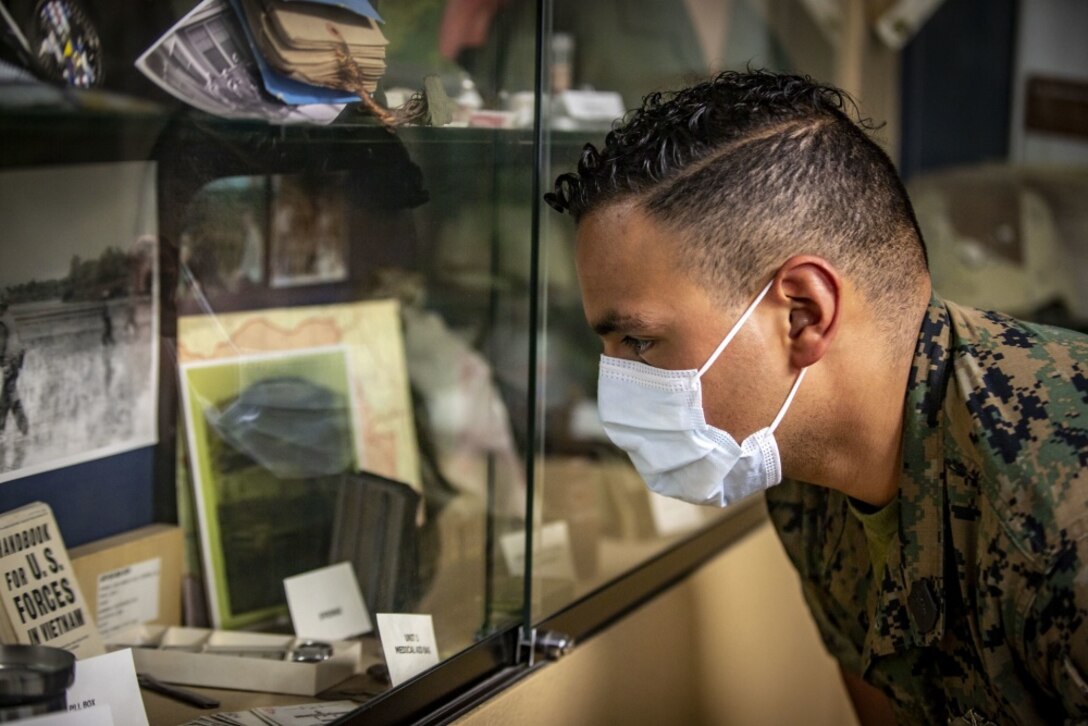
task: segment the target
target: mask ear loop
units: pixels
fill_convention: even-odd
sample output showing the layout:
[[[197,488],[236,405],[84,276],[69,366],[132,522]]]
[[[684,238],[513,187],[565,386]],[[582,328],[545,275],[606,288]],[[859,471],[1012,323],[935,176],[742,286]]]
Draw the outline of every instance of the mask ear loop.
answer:
[[[807,371],[807,367],[801,369],[788,395],[778,413],[769,428],[771,434],[775,431],[790,406],[799,387]]]
[[[703,366],[697,371],[696,378],[701,378],[706,371],[711,367],[739,331],[750,316],[772,287],[774,281],[773,277],[744,312],[734,325]]]

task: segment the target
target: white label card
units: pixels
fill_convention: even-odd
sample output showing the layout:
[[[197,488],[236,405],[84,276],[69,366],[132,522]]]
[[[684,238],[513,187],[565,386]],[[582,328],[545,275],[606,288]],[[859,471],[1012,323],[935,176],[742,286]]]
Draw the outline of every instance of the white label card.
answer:
[[[704,513],[700,505],[692,504],[648,491],[651,513],[655,527],[659,536],[665,536],[687,531],[696,528],[705,522]]]
[[[370,616],[362,597],[359,585],[353,568],[349,562],[341,563],[284,579],[284,586],[289,609],[296,636],[324,640],[342,640],[371,632],[373,628]]]
[[[573,580],[575,576],[568,524],[565,520],[558,520],[543,525],[539,529],[539,537],[534,538],[534,551],[533,570],[534,576]],[[506,566],[512,576],[519,577],[524,575],[525,567],[525,532],[513,532],[500,537],[500,545]]]
[[[155,558],[103,573],[98,577],[97,592],[97,621],[99,632],[108,642],[111,635],[128,627],[156,620],[159,616],[159,600],[161,569],[161,558]]]
[[[68,708],[70,712],[97,710],[101,706],[108,706],[117,722],[126,726],[148,726],[148,720],[139,688],[131,649],[125,649],[77,661],[75,665],[75,678],[67,693]]]
[[[392,685],[397,686],[418,674],[438,664],[439,659],[431,615],[409,614],[392,614],[378,613],[377,620],[379,633]]]

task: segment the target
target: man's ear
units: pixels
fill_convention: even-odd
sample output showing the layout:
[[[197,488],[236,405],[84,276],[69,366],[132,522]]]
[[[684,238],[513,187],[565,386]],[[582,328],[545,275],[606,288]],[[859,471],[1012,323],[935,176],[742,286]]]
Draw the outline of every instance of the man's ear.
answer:
[[[821,360],[837,333],[841,301],[842,285],[841,277],[833,266],[823,258],[811,255],[802,255],[790,258],[780,268],[776,276],[777,286],[789,300],[789,332],[790,364],[798,368],[807,367]]]

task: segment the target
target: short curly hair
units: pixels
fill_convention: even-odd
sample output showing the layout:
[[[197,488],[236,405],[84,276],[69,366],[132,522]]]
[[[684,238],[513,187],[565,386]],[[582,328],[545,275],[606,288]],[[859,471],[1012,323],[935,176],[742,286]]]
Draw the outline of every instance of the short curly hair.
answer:
[[[925,249],[907,193],[890,158],[868,134],[875,126],[859,114],[856,105],[845,92],[803,76],[749,70],[744,72],[729,71],[679,92],[649,94],[642,105],[616,124],[601,149],[586,144],[575,172],[560,175],[545,201],[560,212],[570,212],[577,221],[607,205],[632,200],[654,220],[677,232],[683,258],[700,278],[731,301],[749,297],[790,255],[816,253],[841,267],[874,304],[886,303],[900,309],[907,303],[888,294],[928,274]]]

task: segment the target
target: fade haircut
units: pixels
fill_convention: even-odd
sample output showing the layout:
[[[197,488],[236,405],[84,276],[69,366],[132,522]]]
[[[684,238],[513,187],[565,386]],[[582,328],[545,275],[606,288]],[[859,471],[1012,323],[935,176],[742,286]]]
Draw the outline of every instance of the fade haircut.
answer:
[[[795,254],[817,254],[838,267],[871,303],[888,333],[898,333],[899,314],[910,308],[913,287],[928,273],[925,249],[909,199],[892,161],[867,134],[873,127],[844,92],[801,76],[757,71],[728,72],[687,89],[670,94],[654,93],[612,128],[600,150],[590,143],[584,147],[576,173],[561,174],[545,200],[559,212],[570,212],[576,220],[611,204],[632,201],[655,221],[676,234],[677,253],[693,277],[727,305],[749,300],[784,261]]]

